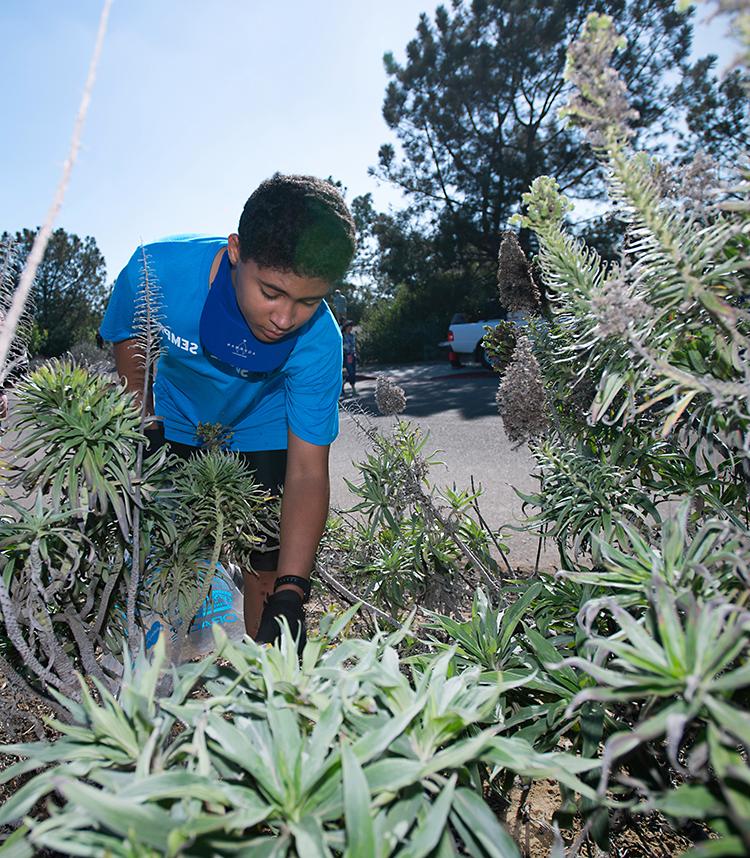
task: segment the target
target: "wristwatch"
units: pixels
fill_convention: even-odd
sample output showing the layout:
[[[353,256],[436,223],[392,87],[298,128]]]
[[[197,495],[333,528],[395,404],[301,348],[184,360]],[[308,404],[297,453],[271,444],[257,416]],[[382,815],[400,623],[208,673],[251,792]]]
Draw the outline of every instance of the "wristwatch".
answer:
[[[294,575],[281,575],[276,580],[274,587],[274,593],[281,585],[293,585],[300,588],[303,592],[303,604],[310,600],[311,585],[309,579]]]

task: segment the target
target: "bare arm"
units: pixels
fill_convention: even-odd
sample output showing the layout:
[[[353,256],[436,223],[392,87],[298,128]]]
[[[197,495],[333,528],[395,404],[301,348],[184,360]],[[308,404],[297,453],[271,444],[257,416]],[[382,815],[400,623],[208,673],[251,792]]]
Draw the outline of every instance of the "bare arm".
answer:
[[[313,445],[302,440],[289,430],[287,465],[281,513],[278,575],[293,575],[308,578],[313,565],[318,546],[326,524],[330,493],[328,464],[329,447]],[[288,587],[302,594],[301,590],[291,585],[284,585],[280,589]]]
[[[138,350],[137,339],[128,339],[113,344],[113,351],[117,373],[120,378],[124,378],[127,390],[135,394],[136,402],[140,405],[142,399],[145,370],[142,356]],[[149,387],[146,409],[146,414],[150,416],[154,414],[153,397],[151,387]]]

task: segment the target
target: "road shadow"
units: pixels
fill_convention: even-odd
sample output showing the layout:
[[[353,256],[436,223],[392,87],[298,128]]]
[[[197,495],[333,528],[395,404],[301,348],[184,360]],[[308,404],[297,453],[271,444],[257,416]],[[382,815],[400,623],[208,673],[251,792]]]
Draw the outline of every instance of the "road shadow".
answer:
[[[441,376],[427,379],[398,379],[397,383],[404,388],[407,398],[407,404],[403,417],[422,418],[448,411],[456,411],[462,420],[468,421],[498,414],[495,399],[499,378],[496,374],[489,371],[478,371],[472,373]],[[357,398],[346,397],[344,401],[357,402],[363,409],[376,416],[378,412],[374,396],[375,384],[366,380],[359,384],[360,394]]]

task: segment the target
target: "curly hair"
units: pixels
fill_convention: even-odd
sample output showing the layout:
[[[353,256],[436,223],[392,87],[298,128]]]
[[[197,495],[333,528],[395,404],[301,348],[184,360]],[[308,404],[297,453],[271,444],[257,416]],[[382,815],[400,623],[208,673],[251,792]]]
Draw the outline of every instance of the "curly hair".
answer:
[[[271,178],[261,183],[248,199],[244,207],[239,224],[240,255],[243,260],[251,259],[260,266],[293,273],[306,277],[316,277],[332,283],[343,277],[355,252],[356,244],[354,221],[342,197],[331,183],[311,176],[274,174]]]

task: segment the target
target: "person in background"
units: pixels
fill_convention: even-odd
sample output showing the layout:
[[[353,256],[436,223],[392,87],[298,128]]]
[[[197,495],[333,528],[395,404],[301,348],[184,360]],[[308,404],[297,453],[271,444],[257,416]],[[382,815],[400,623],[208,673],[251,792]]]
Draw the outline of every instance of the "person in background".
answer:
[[[356,337],[354,330],[354,322],[350,320],[346,320],[342,326],[343,348],[344,383],[342,385],[342,396],[344,387],[347,382],[351,385],[351,394],[357,397],[356,382],[357,352]]]

